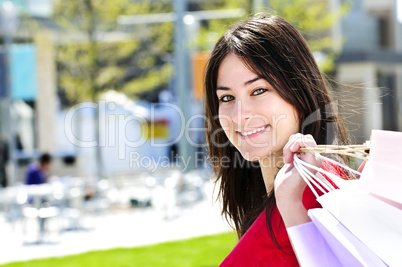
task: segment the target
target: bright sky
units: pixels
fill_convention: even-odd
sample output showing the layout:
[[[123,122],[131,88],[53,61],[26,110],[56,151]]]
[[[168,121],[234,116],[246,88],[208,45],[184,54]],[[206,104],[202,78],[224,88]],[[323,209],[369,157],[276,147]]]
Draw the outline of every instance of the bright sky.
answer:
[[[397,0],[397,18],[399,23],[402,23],[402,0]]]

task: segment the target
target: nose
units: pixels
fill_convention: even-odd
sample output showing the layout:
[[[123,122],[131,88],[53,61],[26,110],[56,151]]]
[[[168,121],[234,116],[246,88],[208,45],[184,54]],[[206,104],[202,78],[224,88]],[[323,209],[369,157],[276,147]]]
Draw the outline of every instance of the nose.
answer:
[[[232,118],[233,122],[239,125],[243,124],[244,120],[248,119],[252,116],[252,112],[251,108],[253,108],[243,100],[236,100],[233,110],[232,114]]]

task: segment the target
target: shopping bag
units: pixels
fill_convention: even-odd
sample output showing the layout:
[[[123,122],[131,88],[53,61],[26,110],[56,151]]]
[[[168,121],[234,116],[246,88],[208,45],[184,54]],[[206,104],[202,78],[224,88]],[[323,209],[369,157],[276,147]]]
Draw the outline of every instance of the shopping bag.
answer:
[[[302,252],[306,254],[301,265],[305,262],[315,262],[317,255],[324,249],[324,256],[328,258],[330,262],[335,262],[334,257],[338,260],[340,266],[387,266],[367,245],[362,242],[351,232],[335,217],[325,208],[326,204],[325,202],[322,209],[313,209],[308,211],[308,214],[312,220],[318,231],[315,238],[318,239],[323,238],[327,245],[322,247],[316,254],[306,253],[300,247],[301,241],[294,246],[293,241],[292,244],[297,255]],[[318,173],[315,177],[306,167],[307,163],[302,163],[300,159],[295,156],[294,165],[306,182],[316,196],[318,200],[322,199],[316,190],[320,190],[328,198],[324,198],[324,202],[330,200],[332,195],[341,191],[338,187],[342,188],[356,187],[356,181],[346,181],[329,173],[324,173],[328,176],[333,176],[331,180],[336,182],[329,183],[327,178]],[[308,248],[304,248],[305,251],[311,247],[311,243],[306,240],[304,245]],[[289,233],[289,229],[287,229],[292,242],[293,233]],[[325,171],[317,168],[317,170]],[[315,187],[312,186],[314,183]]]
[[[295,226],[287,228],[288,235],[292,244],[294,250],[299,263],[303,267],[303,266],[310,267],[320,267],[324,266],[329,267],[338,267],[342,265],[338,258],[329,246],[314,224],[310,222],[305,224]]]
[[[402,234],[399,230],[401,222],[393,219],[390,220],[386,218],[400,217],[402,211],[383,202],[358,187],[360,180],[349,181],[347,185],[342,188],[323,195],[317,199],[323,207],[329,211],[336,218],[352,233],[386,263],[390,266],[402,266]]]
[[[402,210],[402,132],[398,132],[373,130],[371,134],[370,153],[369,160],[364,167],[360,181],[360,188],[386,199],[391,200],[388,204],[392,205]]]
[[[331,250],[336,256],[343,266],[379,266],[377,267],[387,266],[384,262],[363,243],[344,226],[326,209],[317,209],[308,210],[308,214],[314,224],[327,243]]]
[[[399,183],[398,178],[402,179],[399,175],[400,169],[400,163],[395,165],[397,162],[402,162],[401,153],[392,153],[399,147],[395,147],[387,151],[399,159],[386,162],[380,157],[374,157],[373,163],[371,156],[372,151],[370,151],[370,159],[366,165],[370,167],[372,163],[388,166],[382,169],[387,171],[374,173],[371,179],[381,184],[382,190],[378,195],[374,195],[368,191],[362,190],[362,188],[369,189],[361,185],[362,181],[367,180],[365,176],[365,172],[359,174],[362,180],[344,180],[330,173],[302,161],[295,155],[294,160],[294,165],[308,185],[316,195],[323,208],[327,210],[347,229],[376,255],[388,265],[393,266],[402,266],[402,235],[401,230],[402,226],[402,210],[392,203],[399,203],[395,193],[401,190],[400,186],[396,188],[389,188]],[[371,145],[382,148],[381,144],[382,140],[377,133],[375,138],[371,140]],[[325,174],[331,181],[331,183],[321,175],[315,175],[310,172],[308,168],[314,169],[319,172]],[[323,196],[318,196],[315,188],[323,192]],[[340,164],[326,158],[327,160],[339,165]],[[371,263],[367,266],[376,266],[375,263]],[[395,178],[388,175],[397,174]],[[393,140],[399,139],[392,135]],[[346,166],[341,166],[355,172]],[[383,179],[379,181],[378,175]],[[391,161],[393,165],[389,165]],[[336,186],[332,186],[333,182]]]
[[[319,209],[309,209],[308,214],[313,222],[287,228],[287,231],[296,255],[301,266],[313,267],[330,266],[343,266],[347,267],[351,266],[355,267],[362,266],[375,266],[379,267],[388,266],[371,250],[333,216],[328,210],[323,208]]]

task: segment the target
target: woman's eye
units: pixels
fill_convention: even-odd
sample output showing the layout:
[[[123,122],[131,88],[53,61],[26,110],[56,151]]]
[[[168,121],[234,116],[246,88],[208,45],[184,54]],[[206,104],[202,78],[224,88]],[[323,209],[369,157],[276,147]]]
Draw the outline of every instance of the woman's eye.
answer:
[[[234,97],[230,95],[226,95],[224,96],[223,96],[219,99],[221,103],[222,102],[228,102],[234,99]]]
[[[252,96],[253,95],[259,95],[267,91],[267,89],[261,88],[257,89],[253,92]]]

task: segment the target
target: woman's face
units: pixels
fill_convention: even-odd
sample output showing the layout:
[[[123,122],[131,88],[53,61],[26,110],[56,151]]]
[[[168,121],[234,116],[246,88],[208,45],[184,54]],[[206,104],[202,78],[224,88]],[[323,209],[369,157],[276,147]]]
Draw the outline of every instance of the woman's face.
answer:
[[[219,100],[219,117],[220,123],[226,135],[230,141],[240,152],[245,159],[253,161],[262,159],[269,156],[281,156],[283,148],[291,135],[298,132],[299,126],[297,113],[293,106],[280,97],[279,95],[268,82],[247,68],[240,58],[234,54],[230,53],[225,57],[220,66],[218,72],[217,87],[216,94]]]

